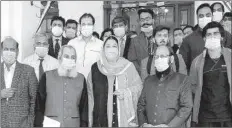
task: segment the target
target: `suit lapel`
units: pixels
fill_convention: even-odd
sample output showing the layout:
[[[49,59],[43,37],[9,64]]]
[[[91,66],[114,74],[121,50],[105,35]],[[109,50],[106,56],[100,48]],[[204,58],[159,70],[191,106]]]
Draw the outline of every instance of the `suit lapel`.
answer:
[[[5,86],[4,72],[4,65],[5,64],[1,63],[1,89],[7,88]]]
[[[17,89],[19,84],[18,84],[21,79],[20,79],[23,68],[21,64],[17,62],[16,63],[15,69],[14,73],[11,85],[12,88],[16,88]]]
[[[139,40],[140,45],[144,50],[147,54],[148,52],[147,46],[148,42],[144,34],[145,33],[140,33],[141,38],[138,38]]]
[[[53,46],[53,42],[52,37],[51,37],[48,42],[49,42],[49,54],[52,56],[56,55],[55,54]]]

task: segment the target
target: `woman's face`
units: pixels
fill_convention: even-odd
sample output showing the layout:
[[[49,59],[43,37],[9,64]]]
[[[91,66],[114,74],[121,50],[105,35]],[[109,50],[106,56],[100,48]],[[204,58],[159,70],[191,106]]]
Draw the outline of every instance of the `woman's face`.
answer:
[[[108,31],[107,33],[106,31],[103,37],[103,41],[105,41],[108,37],[112,35],[111,31]]]
[[[116,61],[119,56],[119,50],[118,45],[116,41],[112,39],[111,39],[107,40],[107,41],[104,47],[104,52],[107,60],[110,61]]]

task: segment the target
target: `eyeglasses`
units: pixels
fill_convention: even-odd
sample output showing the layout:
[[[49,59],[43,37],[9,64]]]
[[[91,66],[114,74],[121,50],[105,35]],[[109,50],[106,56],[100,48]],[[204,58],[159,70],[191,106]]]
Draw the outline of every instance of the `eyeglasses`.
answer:
[[[155,60],[159,58],[163,59],[166,58],[167,58],[171,55],[155,55],[154,58]]]
[[[226,17],[222,20],[225,22],[228,21],[232,21],[232,18],[230,17]]]

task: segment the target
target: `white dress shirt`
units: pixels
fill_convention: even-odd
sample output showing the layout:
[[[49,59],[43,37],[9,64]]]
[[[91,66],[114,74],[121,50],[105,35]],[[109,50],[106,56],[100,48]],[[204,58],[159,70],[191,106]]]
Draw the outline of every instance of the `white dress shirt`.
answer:
[[[89,73],[91,69],[92,64],[93,64],[99,60],[100,58],[100,54],[102,49],[103,43],[104,42],[98,39],[93,36],[92,37],[89,42],[85,42],[82,37],[83,36],[79,36],[69,41],[68,45],[69,45],[73,46],[76,50],[77,54],[77,68],[78,72],[82,73],[85,77],[86,78],[87,78]]]
[[[29,65],[34,68],[37,79],[39,80],[39,68],[40,62],[39,58],[40,59],[38,55],[35,53],[31,55],[24,59],[23,63]],[[44,59],[42,63],[43,68],[44,72],[47,71],[48,71],[58,68],[59,65],[58,60],[49,55],[47,55],[42,59]]]
[[[5,84],[6,88],[11,88],[11,86],[14,74],[16,65],[16,61],[13,65],[11,65],[9,72],[5,64],[4,65],[4,76]]]

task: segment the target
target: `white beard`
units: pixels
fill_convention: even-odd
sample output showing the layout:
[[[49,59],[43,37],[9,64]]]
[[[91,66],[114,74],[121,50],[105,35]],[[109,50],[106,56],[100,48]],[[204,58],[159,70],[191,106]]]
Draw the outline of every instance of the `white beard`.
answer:
[[[74,68],[70,70],[65,69],[61,66],[59,66],[58,71],[58,75],[61,76],[72,78],[73,78],[77,77],[78,73],[76,69],[77,68]]]

